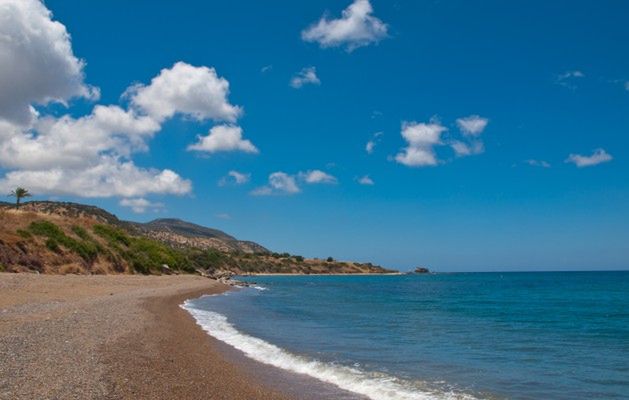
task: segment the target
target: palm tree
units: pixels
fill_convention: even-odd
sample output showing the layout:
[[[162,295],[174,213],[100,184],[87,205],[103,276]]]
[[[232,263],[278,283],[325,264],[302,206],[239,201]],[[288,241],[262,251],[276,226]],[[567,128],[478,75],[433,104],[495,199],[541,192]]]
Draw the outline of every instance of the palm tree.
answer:
[[[21,187],[18,187],[10,193],[9,196],[17,198],[16,199],[16,209],[18,209],[20,204],[20,200],[23,198],[29,197],[33,196],[28,192],[28,190]]]

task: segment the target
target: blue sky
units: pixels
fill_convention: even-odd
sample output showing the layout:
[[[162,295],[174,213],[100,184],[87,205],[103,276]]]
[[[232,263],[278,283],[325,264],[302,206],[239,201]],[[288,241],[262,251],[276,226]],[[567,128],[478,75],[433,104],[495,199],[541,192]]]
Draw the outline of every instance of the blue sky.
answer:
[[[621,1],[354,1],[262,1],[202,2],[47,0],[44,6],[35,1],[0,0],[1,33],[14,42],[0,41],[0,61],[13,60],[0,77],[0,127],[10,133],[0,137],[0,188],[21,184],[32,189],[38,199],[62,199],[99,205],[126,219],[145,221],[160,217],[176,217],[224,230],[240,238],[256,241],[272,249],[310,256],[369,261],[404,270],[423,264],[439,271],[570,269],[623,269],[629,267],[629,189],[627,151],[629,140],[629,27],[626,23],[629,5]],[[185,78],[201,85],[185,91]],[[32,33],[28,27],[40,25],[44,34]]]

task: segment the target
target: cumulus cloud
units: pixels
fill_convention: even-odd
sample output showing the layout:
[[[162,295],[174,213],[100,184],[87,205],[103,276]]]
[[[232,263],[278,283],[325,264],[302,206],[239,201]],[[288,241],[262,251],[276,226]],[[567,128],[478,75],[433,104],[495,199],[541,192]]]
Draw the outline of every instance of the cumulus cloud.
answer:
[[[594,166],[603,163],[611,161],[613,157],[603,149],[599,148],[594,151],[591,155],[570,154],[566,160],[566,162],[575,164],[578,168],[585,167]]]
[[[447,129],[437,121],[435,120],[428,123],[406,122],[402,124],[401,136],[407,141],[407,146],[400,151],[395,157],[396,161],[404,165],[413,167],[428,166],[433,166],[438,164],[438,160],[434,151],[434,147],[442,143],[441,136]]]
[[[352,51],[356,48],[379,42],[382,39],[387,37],[388,26],[385,23],[373,15],[373,8],[369,0],[356,0],[343,11],[342,16],[336,19],[328,19],[325,15],[316,23],[301,32],[301,36],[304,41],[311,42],[317,42],[322,48],[344,46],[348,51]]]
[[[368,175],[364,175],[366,176],[363,176],[358,179],[358,183],[362,185],[366,185],[371,186],[375,184],[373,180]]]
[[[90,165],[80,169],[58,167],[49,169],[22,170],[10,171],[0,180],[0,190],[6,191],[19,186],[27,187],[32,193],[44,193],[56,195],[75,195],[83,197],[110,197],[114,196],[129,197],[136,197],[151,193],[157,193],[181,195],[189,193],[193,187],[190,181],[182,178],[172,170],[167,169],[163,170],[139,168],[131,161],[121,161],[117,158],[102,155]]]
[[[84,62],[74,56],[68,32],[62,24],[51,19],[51,14],[40,1],[32,0],[0,0],[0,122],[0,167],[6,171],[0,178],[0,190],[6,191],[17,186],[26,186],[32,193],[89,197],[124,197],[128,206],[142,207],[140,199],[151,193],[183,195],[192,191],[192,183],[171,170],[137,166],[131,158],[135,153],[149,150],[148,142],[158,132],[166,119],[179,115],[199,120],[234,122],[242,113],[242,108],[228,103],[229,83],[212,68],[194,66],[181,62],[161,71],[148,85],[134,85],[125,92],[130,106],[108,105],[95,105],[91,111],[81,116],[65,115],[57,116],[36,114],[35,106],[55,102],[66,104],[73,97],[97,98],[97,91],[84,83]],[[257,150],[251,143],[243,139],[241,128],[231,125],[221,126],[212,131],[216,133],[212,139],[204,138],[200,142],[211,150],[232,148],[252,152]]]
[[[119,204],[124,207],[130,207],[134,213],[144,213],[148,210],[155,212],[160,211],[164,209],[164,204],[156,202],[151,202],[144,198],[125,198],[120,201]]]
[[[219,186],[225,186],[230,184],[237,185],[241,185],[245,184],[249,182],[252,174],[246,173],[242,173],[234,170],[230,170],[227,175],[219,180]]]
[[[252,191],[251,194],[259,196],[264,195],[286,195],[295,194],[301,192],[300,183],[311,184],[334,184],[338,183],[337,178],[321,170],[310,170],[299,172],[295,175],[291,175],[281,171],[270,174],[267,185],[258,188]]]
[[[429,123],[406,122],[402,124],[401,134],[408,144],[394,157],[397,162],[411,167],[434,166],[442,162],[438,159],[435,148],[443,146],[449,146],[457,157],[463,157],[478,154],[484,152],[484,144],[480,137],[489,123],[489,119],[475,115],[456,119],[456,124],[459,129],[459,134],[451,135],[442,140],[442,134],[448,130],[435,118],[431,119]]]
[[[0,117],[17,124],[28,125],[38,116],[33,106],[54,103],[66,104],[71,98],[78,97],[97,99],[99,95],[98,89],[89,86],[84,83],[84,62],[75,56],[72,49],[70,37],[64,25],[52,19],[52,13],[38,0],[1,0],[0,5],[0,78]]]
[[[624,86],[625,90],[629,91],[629,81],[626,81],[624,84]]]
[[[456,157],[462,157],[484,153],[484,144],[480,137],[486,128],[489,122],[489,120],[478,115],[472,115],[456,119],[456,124],[462,136],[461,140],[455,139],[450,141],[450,147],[454,150]]]
[[[488,124],[489,120],[486,118],[481,117],[477,115],[473,115],[466,117],[457,119],[456,122],[457,126],[464,136],[479,136],[485,129]]]
[[[251,192],[252,194],[257,196],[272,195],[289,195],[299,193],[301,190],[297,184],[295,177],[284,172],[278,171],[269,175],[268,184],[259,188],[258,188]]]
[[[530,159],[525,161],[527,164],[534,167],[549,168],[551,167],[550,163],[547,163],[549,162],[542,160]]]
[[[259,153],[258,149],[248,140],[243,139],[242,134],[242,127],[231,125],[218,125],[211,128],[207,136],[198,136],[197,143],[188,146],[188,150],[205,152],[210,153],[234,151],[239,151],[247,153]]]
[[[323,171],[319,170],[311,170],[309,171],[299,173],[299,177],[309,184],[333,184],[337,183],[337,178]]]
[[[101,153],[107,152],[127,156],[134,151],[147,149],[145,141],[161,128],[158,123],[147,117],[139,117],[130,111],[126,111],[117,106],[96,106],[90,115],[76,119],[66,115],[59,118],[49,117],[40,118],[31,131],[19,132],[0,142],[0,165],[9,168],[31,169],[78,168],[88,167],[98,160]]]
[[[45,193],[59,195],[75,195],[85,197],[108,197],[112,196],[135,197],[150,193],[185,194],[191,191],[192,186],[190,181],[182,178],[172,170],[160,170],[137,167],[130,158],[135,152],[148,150],[147,141],[162,128],[159,122],[147,115],[139,115],[135,109],[126,110],[116,105],[96,105],[90,114],[77,118],[67,115],[58,117],[40,116],[27,128],[14,125],[10,134],[0,137],[0,166],[10,169],[0,181],[0,189],[26,185],[33,193]],[[12,125],[5,120],[2,125]]]
[[[320,85],[320,80],[316,74],[316,67],[304,67],[301,71],[291,78],[290,85],[294,88],[300,88],[307,84]]]
[[[365,150],[368,154],[372,154],[376,145],[377,145],[379,141],[379,137],[382,136],[383,132],[375,132],[377,133],[373,134],[371,139],[367,142],[365,146]]]
[[[162,69],[159,75],[153,78],[149,85],[136,85],[128,89],[126,96],[130,98],[132,105],[158,121],[162,121],[173,116],[177,113],[185,114],[199,120],[208,120],[234,122],[242,114],[242,109],[229,103],[228,99],[229,91],[229,82],[225,79],[218,76],[214,68],[209,68],[204,66],[198,67],[182,62],[177,62],[171,69]]]

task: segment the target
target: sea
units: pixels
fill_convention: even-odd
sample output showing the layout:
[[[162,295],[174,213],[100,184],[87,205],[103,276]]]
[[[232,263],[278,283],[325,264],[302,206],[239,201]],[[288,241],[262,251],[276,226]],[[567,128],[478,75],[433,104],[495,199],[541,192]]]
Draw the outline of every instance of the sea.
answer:
[[[256,284],[222,294],[189,300],[183,305],[207,333],[248,358],[294,374],[304,375],[361,398],[378,400],[501,399],[543,400],[552,399],[629,399],[629,272],[445,273],[441,274],[350,276],[261,276],[240,278]]]

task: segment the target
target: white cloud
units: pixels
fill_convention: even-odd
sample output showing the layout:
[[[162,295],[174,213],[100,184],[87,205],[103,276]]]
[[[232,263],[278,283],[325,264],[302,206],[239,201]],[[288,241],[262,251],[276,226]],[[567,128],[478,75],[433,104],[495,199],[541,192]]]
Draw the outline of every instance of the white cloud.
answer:
[[[395,157],[396,161],[402,164],[413,167],[426,166],[433,166],[439,164],[434,150],[434,146],[441,144],[441,134],[448,129],[442,125],[438,121],[434,120],[428,123],[406,122],[402,124],[401,136],[407,141],[407,147],[403,148]]]
[[[215,214],[215,217],[220,219],[227,220],[231,219],[231,215],[227,213],[217,213],[219,214]]]
[[[119,155],[128,156],[134,151],[147,149],[145,141],[161,128],[158,124],[148,117],[139,117],[130,111],[126,111],[117,106],[103,106],[97,105],[89,115],[75,119],[67,115],[59,118],[44,117],[35,122],[33,131],[21,131],[0,142],[0,165],[9,168],[31,169],[74,168],[88,167],[98,160],[101,153],[112,151]]]
[[[151,202],[143,198],[124,198],[118,203],[122,206],[131,208],[135,213],[143,213],[149,210],[156,212],[160,211],[164,209],[164,204],[162,203]]]
[[[558,79],[576,78],[580,78],[585,77],[585,74],[582,72],[578,70],[573,70],[571,71],[567,71],[564,73],[559,75]]]
[[[367,142],[365,146],[365,150],[368,154],[372,154],[374,150],[375,147],[379,141],[379,137],[382,136],[383,132],[375,132],[377,133],[373,134],[371,139]]]
[[[534,167],[549,168],[551,167],[550,163],[547,163],[549,162],[542,160],[530,159],[525,161],[527,164]]]
[[[479,140],[475,140],[468,143],[461,141],[455,140],[450,143],[450,145],[454,151],[456,156],[463,157],[473,155],[480,154],[484,152],[484,146],[483,142]]]
[[[479,136],[485,129],[488,124],[489,120],[486,118],[481,117],[477,115],[473,115],[466,117],[457,119],[456,123],[461,132],[465,136]]]
[[[18,170],[8,172],[0,181],[0,190],[6,191],[19,186],[26,187],[33,193],[39,194],[44,193],[56,195],[74,195],[82,197],[110,197],[114,196],[129,197],[136,197],[151,193],[157,193],[181,195],[189,193],[193,187],[190,181],[182,178],[175,172],[168,169],[162,170],[139,168],[131,161],[124,161],[108,156],[101,156],[88,166],[83,168],[56,168],[36,170]]]
[[[320,183],[329,184],[333,184],[337,183],[337,179],[333,176],[320,170],[312,170],[305,172],[300,172],[299,177],[309,184],[322,184]]]
[[[576,87],[575,80],[586,77],[582,71],[578,70],[570,70],[572,71],[567,71],[557,76],[556,81],[557,84],[574,90]]]
[[[624,86],[625,90],[629,91],[629,81],[626,81],[624,84]]]
[[[55,102],[66,104],[72,97],[96,98],[97,91],[84,83],[84,63],[73,55],[69,36],[63,24],[51,20],[51,14],[41,2],[33,0],[0,0],[0,111],[0,165],[5,171],[0,177],[0,190],[6,191],[16,186],[25,186],[35,194],[68,195],[87,197],[124,197],[126,205],[149,194],[188,194],[192,189],[192,183],[168,168],[163,170],[137,166],[131,158],[135,153],[149,150],[148,142],[159,131],[164,120],[178,114],[200,120],[235,121],[243,111],[228,102],[229,82],[217,75],[213,68],[192,66],[179,61],[171,69],[164,69],[147,85],[133,85],[124,94],[131,100],[128,108],[117,105],[97,105],[86,115],[37,115],[33,106]],[[202,142],[210,151],[232,149],[253,152],[258,150],[248,141],[244,140],[239,126],[218,126]]]
[[[246,173],[242,173],[234,170],[230,170],[227,175],[219,180],[219,186],[224,186],[229,184],[240,185],[247,184],[250,180],[252,174]]]
[[[273,68],[273,66],[271,65],[266,65],[262,67],[260,71],[262,73],[266,73],[272,70]]]
[[[352,51],[359,47],[366,46],[372,43],[376,43],[387,36],[388,27],[385,23],[373,15],[373,9],[369,0],[356,0],[344,10],[343,9],[341,18],[335,19],[328,19],[325,15],[316,23],[303,31],[301,36],[304,41],[311,42],[317,42],[323,48],[330,47],[345,46],[348,51]]]
[[[51,13],[39,0],[1,0],[0,8],[0,117],[17,124],[28,125],[36,118],[37,114],[32,105],[44,105],[55,102],[65,104],[73,97],[98,98],[99,90],[84,84],[84,62],[76,57],[72,50],[70,37],[64,25],[52,19]]]
[[[489,120],[478,115],[470,115],[470,116],[456,119],[456,124],[463,137],[460,141],[456,139],[450,141],[450,147],[454,150],[456,157],[462,157],[484,153],[484,144],[480,138],[481,135],[487,127]]]
[[[592,155],[587,156],[578,154],[570,154],[566,160],[566,162],[573,163],[579,168],[592,166],[611,161],[614,158],[603,149],[599,148],[594,151]]]
[[[431,119],[429,123],[403,123],[401,135],[407,142],[407,146],[395,156],[395,160],[400,163],[411,167],[432,166],[437,165],[441,162],[438,158],[434,148],[447,145],[452,149],[457,157],[462,157],[484,153],[484,144],[480,137],[490,120],[476,115],[466,117],[455,120],[461,134],[442,140],[441,135],[448,130],[435,118]]]
[[[238,126],[228,125],[218,125],[211,128],[207,136],[198,136],[198,142],[188,146],[188,150],[199,151],[210,153],[214,153],[224,151],[239,151],[249,153],[259,153],[258,149],[248,140],[242,139],[242,128]]]
[[[304,67],[301,71],[291,78],[290,85],[294,88],[300,88],[305,85],[308,84],[320,85],[320,80],[316,74],[316,69],[313,65],[313,67]]]
[[[171,69],[162,69],[159,75],[153,78],[150,84],[146,86],[141,84],[130,87],[125,95],[131,99],[132,105],[158,121],[172,117],[177,113],[188,115],[198,120],[204,120],[211,119],[217,121],[235,122],[242,112],[242,108],[230,104],[227,98],[229,94],[229,82],[225,79],[218,76],[214,68],[209,68],[204,66],[196,67],[183,62],[177,62]]]
[[[367,175],[363,176],[358,179],[358,183],[362,185],[366,185],[371,186],[375,184],[373,180]]]
[[[251,194],[259,196],[266,195],[276,195],[287,194],[287,195],[299,193],[301,191],[298,185],[297,185],[295,177],[280,171],[279,172],[275,172],[269,175],[268,181],[268,185],[258,188],[251,192]]]

